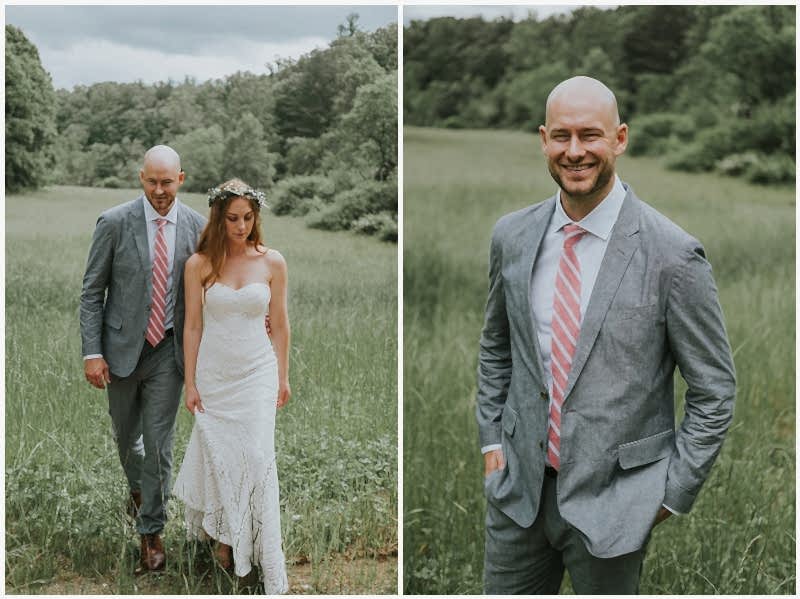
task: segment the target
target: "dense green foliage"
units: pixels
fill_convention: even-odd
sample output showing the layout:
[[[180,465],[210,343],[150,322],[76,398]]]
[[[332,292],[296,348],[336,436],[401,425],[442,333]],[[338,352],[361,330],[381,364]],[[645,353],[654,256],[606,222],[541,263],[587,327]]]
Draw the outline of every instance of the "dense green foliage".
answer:
[[[130,199],[136,191],[55,186],[44,191],[6,197],[6,237],[5,516],[5,585],[8,593],[77,594],[220,594],[244,590],[212,564],[205,546],[186,541],[181,501],[170,501],[165,540],[168,556],[167,571],[160,577],[133,577],[138,554],[138,536],[124,515],[126,485],[112,437],[106,394],[89,386],[83,376],[77,314],[82,275],[95,219],[108,206]],[[307,228],[301,218],[267,216],[262,223],[266,239],[285,256],[289,267],[289,306],[292,325],[291,378],[293,397],[276,418],[276,450],[281,493],[283,541],[292,593],[345,594],[397,593],[397,303],[396,246],[348,233],[339,235]],[[193,420],[181,403],[177,424],[174,475],[181,464]],[[196,210],[205,210],[205,196],[187,192],[181,198]]]
[[[42,67],[37,49],[20,30],[10,25],[5,26],[5,179],[6,190],[12,192],[40,187],[46,180],[50,163],[51,146],[55,138],[55,95],[50,77]]]
[[[672,168],[694,171],[718,170],[723,173],[742,175],[754,182],[794,181],[795,115],[795,6],[701,6],[626,5],[610,10],[586,7],[538,21],[534,13],[524,21],[441,18],[413,22],[404,30],[404,112],[406,124],[458,128],[504,128],[534,131],[543,122],[546,96],[558,81],[580,74],[596,77],[606,83],[617,94],[622,118],[631,125],[632,154],[666,154]]]
[[[482,588],[484,525],[483,467],[475,415],[477,352],[487,290],[489,240],[494,223],[502,215],[551,196],[556,188],[539,153],[537,136],[515,132],[406,129],[404,136],[404,418],[403,427],[404,591],[409,594],[479,594]],[[793,186],[762,187],[715,174],[666,172],[660,159],[624,156],[618,163],[620,175],[642,198],[703,242],[718,286],[736,366],[738,388],[734,419],[722,451],[690,514],[671,517],[654,530],[645,561],[641,587],[642,594],[791,594],[795,593],[795,196]],[[682,418],[685,383],[676,375],[676,417]]]
[[[397,30],[395,25],[368,33],[357,29],[357,16],[352,15],[328,48],[314,50],[296,60],[280,60],[270,66],[270,74],[237,73],[221,80],[170,82],[151,85],[107,82],[58,91],[56,162],[51,181],[60,184],[112,187],[136,187],[143,151],[159,142],[174,146],[180,154],[187,177],[184,190],[201,192],[233,176],[267,191],[267,202],[272,204],[276,183],[310,175],[329,181],[335,193],[326,196],[298,195],[292,214],[338,213],[341,206],[337,195],[379,183],[396,191],[397,149]],[[397,201],[380,211],[391,218],[375,234],[387,238],[396,237]],[[336,216],[337,229],[354,229],[355,222],[340,214]]]

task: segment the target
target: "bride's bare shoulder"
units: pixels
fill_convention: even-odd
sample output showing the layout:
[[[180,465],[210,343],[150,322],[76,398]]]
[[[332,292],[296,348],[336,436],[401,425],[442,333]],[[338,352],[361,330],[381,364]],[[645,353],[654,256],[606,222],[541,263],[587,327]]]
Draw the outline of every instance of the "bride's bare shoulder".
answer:
[[[264,258],[269,268],[271,273],[280,272],[285,272],[287,268],[286,260],[280,252],[273,248],[263,248],[266,250]]]
[[[208,258],[204,254],[198,253],[193,253],[187,260],[185,264],[185,268],[189,271],[197,271],[202,269],[209,264]]]
[[[200,253],[193,253],[187,260],[185,264],[185,274],[194,274],[204,276],[211,270],[211,265],[207,256]]]

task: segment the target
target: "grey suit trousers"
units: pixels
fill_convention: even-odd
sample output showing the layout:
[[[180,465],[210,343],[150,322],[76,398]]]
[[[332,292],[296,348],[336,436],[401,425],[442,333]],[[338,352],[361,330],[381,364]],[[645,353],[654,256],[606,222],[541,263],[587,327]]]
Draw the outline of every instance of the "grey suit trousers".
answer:
[[[542,491],[539,511],[532,525],[526,528],[520,526],[491,503],[487,502],[484,570],[484,594],[558,594],[565,568],[568,570],[574,591],[578,594],[637,594],[646,547],[631,553],[612,558],[598,558],[590,554],[578,532],[563,519],[558,510],[556,494],[556,479],[545,475]]]
[[[154,534],[162,531],[166,522],[166,505],[170,490],[173,440],[177,410],[179,406],[183,379],[176,364],[172,337],[166,337],[154,349],[146,341],[134,371],[129,376],[121,377],[111,374],[111,382],[107,387],[111,420],[120,458],[130,489],[142,491],[142,503],[137,522],[137,531],[141,534]]]

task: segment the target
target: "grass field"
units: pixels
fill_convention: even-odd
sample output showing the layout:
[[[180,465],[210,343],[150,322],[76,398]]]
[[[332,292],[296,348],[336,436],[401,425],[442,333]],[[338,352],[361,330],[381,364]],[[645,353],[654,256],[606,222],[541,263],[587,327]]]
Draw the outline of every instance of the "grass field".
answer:
[[[57,187],[36,193],[6,197],[6,471],[6,591],[10,593],[190,593],[251,592],[259,589],[231,579],[211,564],[206,547],[185,540],[181,503],[172,501],[165,539],[169,565],[163,576],[132,577],[138,554],[138,536],[122,514],[127,491],[111,435],[105,392],[93,389],[84,381],[77,313],[83,270],[96,217],[103,209],[136,197],[139,191]],[[355,235],[308,230],[302,220],[265,215],[264,231],[267,244],[280,250],[289,264],[289,307],[293,333],[291,380],[294,398],[277,416],[276,444],[281,491],[283,537],[292,593],[397,593],[397,313],[396,246]],[[175,464],[180,465],[191,428],[191,415],[181,407],[177,426]],[[181,199],[206,215],[204,196],[182,193]]]
[[[406,129],[404,137],[404,590],[410,594],[481,593],[485,502],[482,491],[482,464],[474,416],[477,352],[487,286],[488,245],[493,224],[501,215],[552,196],[557,188],[547,172],[536,136],[505,132]],[[620,175],[639,195],[703,242],[717,280],[737,369],[738,389],[735,418],[716,466],[690,514],[669,519],[655,529],[644,566],[642,594],[793,594],[795,582],[795,189],[751,186],[733,178],[667,172],[658,160],[624,158],[617,163]],[[675,392],[678,399],[686,389],[681,380]],[[567,577],[561,592],[572,592]]]

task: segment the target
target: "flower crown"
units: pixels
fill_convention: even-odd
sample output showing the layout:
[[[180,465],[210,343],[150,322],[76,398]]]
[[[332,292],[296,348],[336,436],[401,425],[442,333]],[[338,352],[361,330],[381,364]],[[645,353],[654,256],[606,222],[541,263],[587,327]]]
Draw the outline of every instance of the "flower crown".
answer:
[[[232,197],[245,197],[255,201],[261,208],[267,208],[266,197],[264,192],[252,188],[242,182],[235,182],[226,184],[221,187],[216,187],[208,189],[208,205],[212,206],[214,202],[221,200],[225,200]]]

